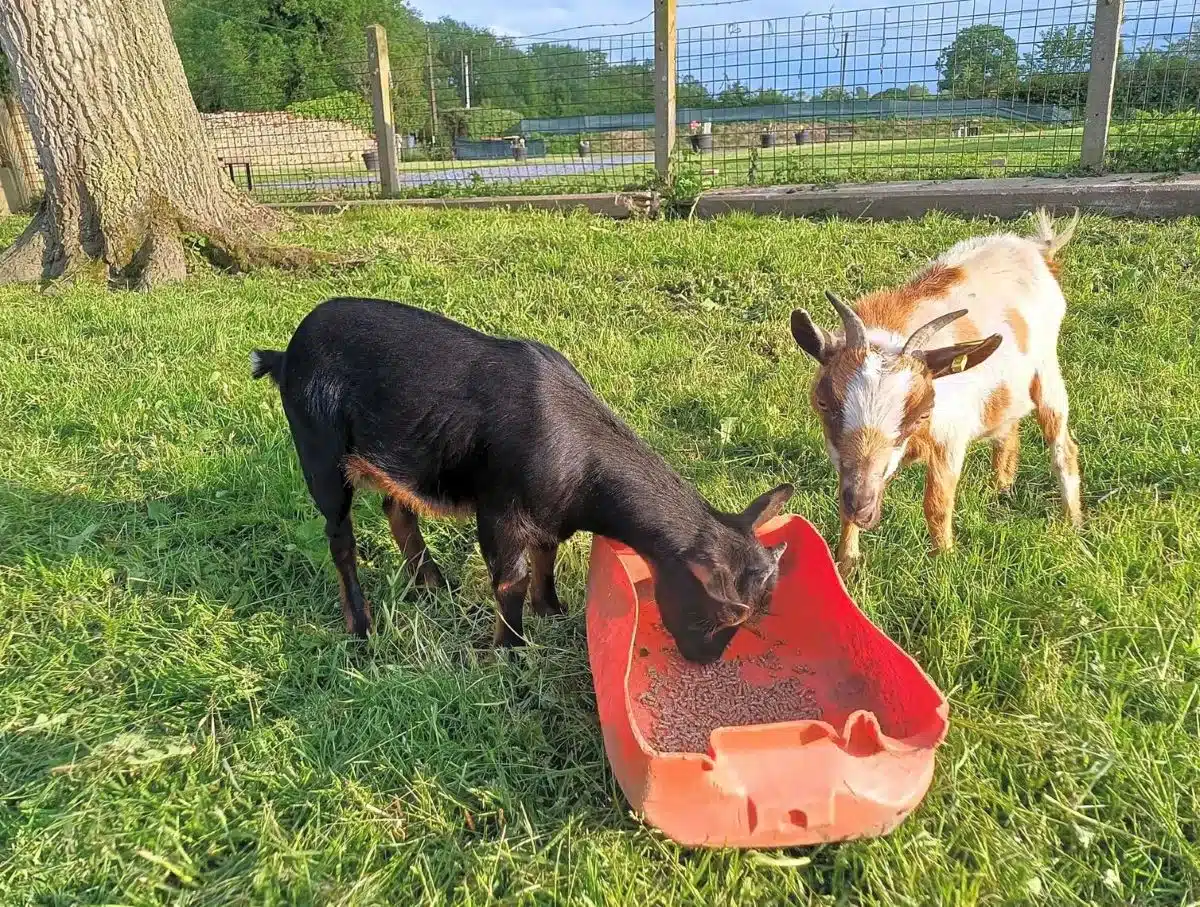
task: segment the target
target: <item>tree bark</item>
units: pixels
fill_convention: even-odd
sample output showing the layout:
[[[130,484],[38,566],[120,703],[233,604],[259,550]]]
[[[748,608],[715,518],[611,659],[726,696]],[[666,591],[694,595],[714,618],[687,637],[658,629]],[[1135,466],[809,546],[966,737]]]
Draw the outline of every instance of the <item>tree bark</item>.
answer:
[[[209,146],[170,31],[163,0],[0,0],[0,43],[7,57],[27,116],[45,179],[44,198],[30,226],[13,246],[0,255],[0,281],[49,279],[72,275],[93,261],[104,262],[111,280],[142,287],[185,276],[185,262],[180,236],[185,233],[203,234],[227,262],[244,266],[273,261],[295,264],[296,250],[273,249],[262,234],[281,225],[277,214],[241,193],[221,170],[214,151]]]

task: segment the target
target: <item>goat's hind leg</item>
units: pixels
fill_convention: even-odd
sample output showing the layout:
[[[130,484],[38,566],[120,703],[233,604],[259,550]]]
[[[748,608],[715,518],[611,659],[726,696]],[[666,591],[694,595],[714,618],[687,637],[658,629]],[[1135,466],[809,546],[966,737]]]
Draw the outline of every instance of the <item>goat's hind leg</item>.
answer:
[[[347,632],[363,637],[367,636],[372,624],[370,608],[358,581],[356,543],[350,513],[353,500],[354,488],[342,471],[336,457],[313,469],[301,456],[306,480],[316,505],[326,520],[326,533],[332,559],[338,575],[341,604]]]
[[[1065,386],[1057,362],[1052,362],[1049,367],[1038,372],[1032,380],[1030,392],[1046,443],[1051,448],[1053,468],[1060,486],[1065,516],[1076,528],[1082,524],[1081,482],[1078,460],[1078,448],[1070,433],[1068,425],[1069,403]]]

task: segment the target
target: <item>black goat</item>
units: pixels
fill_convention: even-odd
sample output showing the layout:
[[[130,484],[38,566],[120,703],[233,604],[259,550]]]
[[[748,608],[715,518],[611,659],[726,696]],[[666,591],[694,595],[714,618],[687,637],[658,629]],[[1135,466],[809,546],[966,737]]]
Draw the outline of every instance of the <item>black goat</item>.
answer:
[[[579,530],[597,533],[630,545],[655,567],[657,600],[665,626],[686,658],[703,663],[718,659],[740,624],[764,611],[774,588],[783,547],[768,552],[757,540],[753,529],[780,511],[793,489],[784,484],[758,498],[741,514],[718,513],[600,401],[574,367],[557,351],[536,342],[491,337],[434,313],[383,300],[339,297],[318,305],[298,326],[285,352],[256,350],[251,355],[253,377],[271,376],[277,384],[309,490],[324,517],[348,632],[366,635],[372,620],[356,576],[356,550],[350,514],[355,487],[379,489],[393,535],[419,585],[440,586],[444,581],[422,538],[417,515],[476,514],[479,541],[499,606],[495,644],[521,645],[523,604],[529,590],[535,614],[562,613],[552,577],[558,545]]]

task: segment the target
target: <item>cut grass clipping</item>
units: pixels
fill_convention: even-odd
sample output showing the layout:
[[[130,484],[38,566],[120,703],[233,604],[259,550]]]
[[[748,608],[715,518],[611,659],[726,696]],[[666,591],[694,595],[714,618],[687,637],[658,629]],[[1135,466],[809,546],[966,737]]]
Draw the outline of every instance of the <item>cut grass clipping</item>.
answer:
[[[957,551],[934,560],[921,514],[921,469],[905,471],[889,491],[882,527],[864,538],[865,563],[851,590],[873,619],[915,657],[951,699],[952,727],[928,798],[891,837],[788,852],[684,852],[632,817],[606,766],[587,669],[582,602],[588,540],[565,547],[559,575],[569,619],[528,621],[534,645],[511,663],[478,657],[471,647],[492,625],[491,595],[470,524],[428,522],[427,535],[454,588],[435,598],[413,594],[375,497],[360,495],[355,513],[379,634],[364,647],[344,635],[321,525],[304,487],[275,388],[248,380],[247,351],[284,344],[301,317],[325,296],[348,293],[406,299],[490,331],[540,338],[564,351],[612,406],[718,505],[732,510],[781,480],[798,486],[791,507],[835,537],[835,480],[806,399],[811,367],[788,336],[788,313],[800,304],[834,324],[821,295],[826,286],[847,297],[901,279],[950,243],[998,225],[937,217],[894,226],[762,219],[620,224],[578,216],[388,210],[306,222],[295,240],[369,262],[353,272],[231,278],[204,272],[182,285],[139,296],[91,287],[0,289],[0,904],[857,904],[1188,904],[1200,896],[1200,631],[1200,356],[1196,323],[1200,220],[1152,225],[1088,217],[1062,258],[1069,310],[1061,344],[1090,513],[1081,535],[1064,527],[1045,449],[1029,424],[1014,496],[992,491],[986,450],[973,452],[960,488]]]

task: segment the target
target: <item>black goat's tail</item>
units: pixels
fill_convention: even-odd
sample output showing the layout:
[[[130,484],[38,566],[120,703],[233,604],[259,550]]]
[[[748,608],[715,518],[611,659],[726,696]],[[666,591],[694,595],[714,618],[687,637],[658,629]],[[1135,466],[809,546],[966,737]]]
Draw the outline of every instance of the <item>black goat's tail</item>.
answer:
[[[259,379],[265,376],[269,375],[276,384],[280,384],[283,374],[285,355],[283,351],[269,350],[253,350],[250,355],[251,375],[253,379]]]

